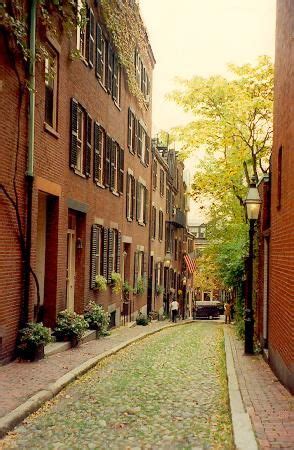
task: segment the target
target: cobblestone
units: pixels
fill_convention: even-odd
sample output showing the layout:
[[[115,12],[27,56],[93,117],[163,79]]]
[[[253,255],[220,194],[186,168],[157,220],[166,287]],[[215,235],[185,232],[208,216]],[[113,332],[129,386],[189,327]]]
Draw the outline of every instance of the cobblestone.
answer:
[[[228,406],[222,325],[211,322],[200,322],[180,327],[171,328],[133,345],[100,363],[92,370],[61,392],[54,400],[49,402],[2,442],[4,448],[35,449],[79,449],[84,448],[129,450],[142,449],[233,449],[231,424]]]

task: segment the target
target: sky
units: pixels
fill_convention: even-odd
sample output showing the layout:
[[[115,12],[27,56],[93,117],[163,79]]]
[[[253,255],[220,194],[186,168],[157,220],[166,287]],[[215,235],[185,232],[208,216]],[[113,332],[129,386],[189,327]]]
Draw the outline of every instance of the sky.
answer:
[[[190,116],[186,114],[176,105],[166,100],[166,94],[176,88],[175,77],[190,79],[193,75],[207,76],[215,74],[227,75],[227,63],[243,64],[248,63],[255,63],[258,56],[265,54],[274,57],[275,25],[275,16],[276,0],[139,0],[142,17],[147,28],[149,37],[157,63],[153,75],[152,107],[153,111],[153,136],[161,129],[167,130],[174,126],[182,125],[189,121]],[[191,221],[201,221],[202,217],[196,220],[199,211],[195,207],[190,215]],[[195,164],[194,160],[188,165]]]

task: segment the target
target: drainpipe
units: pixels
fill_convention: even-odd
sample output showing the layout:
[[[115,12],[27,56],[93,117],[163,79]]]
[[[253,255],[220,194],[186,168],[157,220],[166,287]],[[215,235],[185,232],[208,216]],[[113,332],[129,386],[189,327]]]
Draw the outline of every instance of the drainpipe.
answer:
[[[33,192],[34,170],[34,155],[35,133],[35,70],[36,48],[36,24],[37,6],[38,0],[30,0],[30,25],[29,29],[30,43],[29,83],[29,103],[28,126],[28,145],[27,168],[26,174],[27,196],[26,236],[26,253],[24,265],[24,296],[23,309],[21,313],[21,326],[24,326],[28,322],[29,316],[30,286],[30,273],[31,251],[32,225],[32,202]]]

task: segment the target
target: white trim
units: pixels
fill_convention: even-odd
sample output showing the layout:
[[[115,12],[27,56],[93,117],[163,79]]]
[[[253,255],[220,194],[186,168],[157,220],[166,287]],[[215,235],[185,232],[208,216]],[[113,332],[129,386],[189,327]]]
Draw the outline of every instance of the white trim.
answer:
[[[104,220],[103,218],[95,217],[94,218],[94,222],[95,224],[103,226],[104,224]]]
[[[139,176],[138,181],[140,183],[146,188],[147,187],[146,182],[141,176]]]

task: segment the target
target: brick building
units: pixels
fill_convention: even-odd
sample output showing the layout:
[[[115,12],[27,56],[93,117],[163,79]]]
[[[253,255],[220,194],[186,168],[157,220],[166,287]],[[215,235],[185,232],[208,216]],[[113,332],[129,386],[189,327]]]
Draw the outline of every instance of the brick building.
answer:
[[[277,0],[276,43],[274,101],[274,137],[270,179],[263,181],[260,187],[263,204],[263,210],[261,214],[261,223],[259,273],[260,288],[258,292],[258,302],[256,306],[257,318],[257,333],[263,346],[267,350],[269,362],[279,379],[293,392],[294,388],[294,296],[293,291],[294,277],[294,155],[292,146],[294,130],[294,93],[293,70],[294,66],[293,51],[294,5],[291,0]],[[270,217],[268,211],[270,203]]]
[[[101,294],[96,288],[96,275],[103,275],[110,283],[112,272],[117,272],[137,290],[138,280],[147,278],[149,235],[149,209],[151,178],[150,151],[152,91],[152,73],[155,60],[146,34],[147,53],[141,54],[139,46],[135,51],[134,64],[138,85],[145,99],[144,104],[139,103],[136,97],[130,94],[124,69],[120,66],[117,53],[111,36],[104,25],[99,4],[93,0],[87,0],[87,22],[84,29],[77,29],[70,39],[65,34],[40,36],[40,24],[37,19],[37,34],[49,52],[44,62],[36,64],[35,90],[34,151],[33,160],[31,213],[26,178],[29,116],[28,111],[29,94],[25,92],[21,105],[18,76],[22,83],[24,74],[21,63],[12,61],[6,49],[5,31],[0,33],[0,59],[1,99],[0,110],[3,122],[0,132],[2,164],[0,170],[0,182],[11,197],[15,197],[13,185],[15,161],[17,161],[15,180],[18,197],[19,222],[27,244],[31,249],[31,265],[36,274],[39,286],[39,301],[31,276],[27,320],[39,319],[49,326],[53,326],[58,312],[66,308],[82,313],[87,302],[93,299],[110,312],[112,325],[119,325],[122,308],[121,296],[112,293],[111,287]],[[24,303],[23,259],[18,238],[17,220],[12,205],[1,191],[0,200],[0,361],[7,361],[13,354]],[[131,294],[126,319],[133,317],[139,309],[147,309],[147,288],[141,295]],[[81,55],[79,59],[69,58],[73,49],[78,49]],[[28,220],[31,216],[31,238]],[[18,122],[20,127],[18,141]]]

